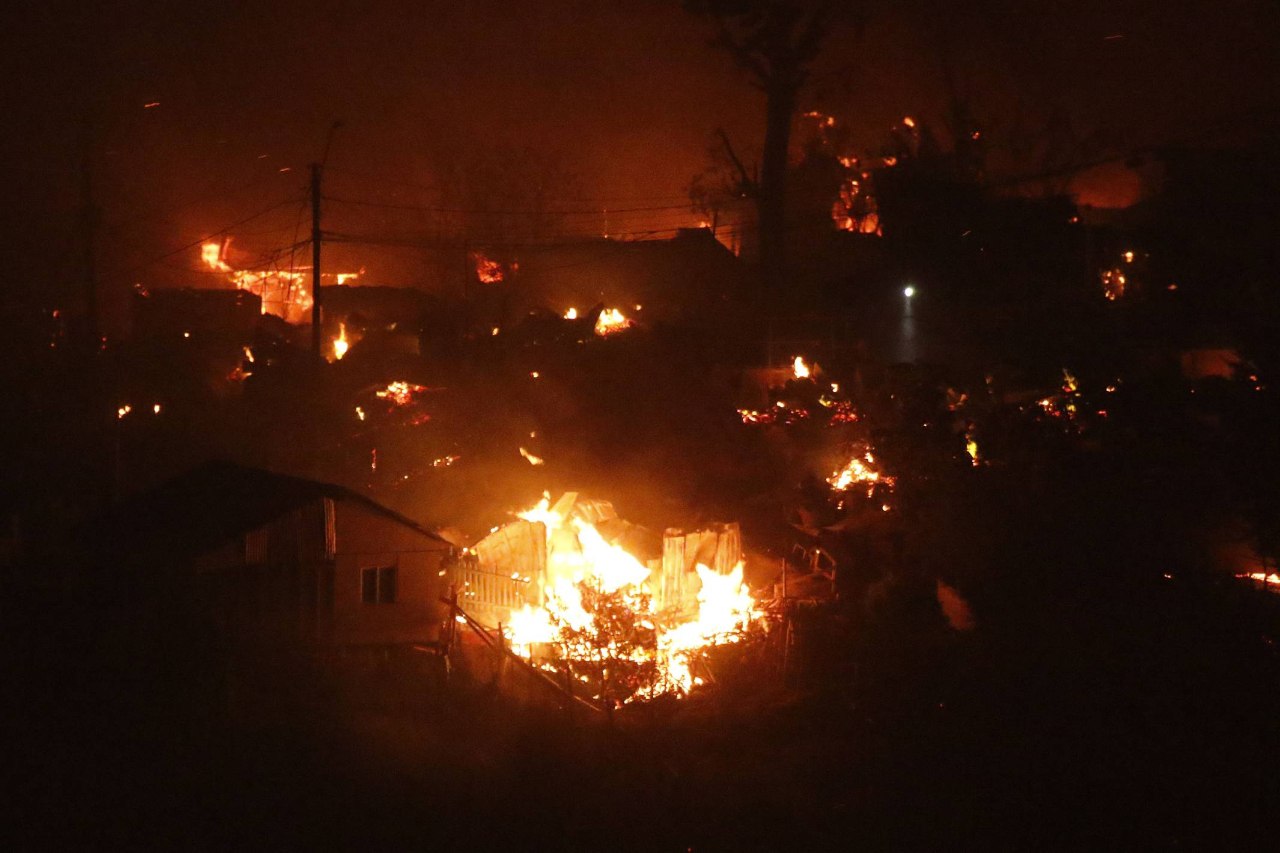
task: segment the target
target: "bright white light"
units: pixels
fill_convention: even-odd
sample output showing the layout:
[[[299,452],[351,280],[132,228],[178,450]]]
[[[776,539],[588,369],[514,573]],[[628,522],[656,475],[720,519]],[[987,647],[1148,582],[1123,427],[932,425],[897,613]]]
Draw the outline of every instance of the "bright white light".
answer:
[[[912,298],[915,294],[915,290],[914,286],[909,285],[904,288],[903,293],[904,297],[908,298]]]

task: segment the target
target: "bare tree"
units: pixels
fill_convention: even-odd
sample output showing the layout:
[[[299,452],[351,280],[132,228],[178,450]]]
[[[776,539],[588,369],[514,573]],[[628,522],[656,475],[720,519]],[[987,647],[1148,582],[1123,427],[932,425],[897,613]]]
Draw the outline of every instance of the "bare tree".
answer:
[[[760,175],[753,189],[758,215],[762,295],[768,298],[777,296],[784,268],[786,184],[792,119],[800,94],[825,39],[840,21],[849,17],[857,4],[842,0],[685,0],[685,8],[694,14],[712,19],[717,30],[711,44],[727,52],[736,64],[750,75],[752,82],[766,97],[766,123]]]

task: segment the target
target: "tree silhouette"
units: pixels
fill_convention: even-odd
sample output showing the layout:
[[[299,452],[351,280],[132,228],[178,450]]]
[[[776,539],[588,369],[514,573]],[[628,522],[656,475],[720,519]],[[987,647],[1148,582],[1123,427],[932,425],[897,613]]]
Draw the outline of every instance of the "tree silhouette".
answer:
[[[717,29],[711,44],[727,52],[766,96],[766,127],[759,178],[753,187],[758,216],[762,296],[767,299],[776,298],[785,265],[785,214],[787,173],[792,119],[801,92],[824,41],[840,21],[850,17],[857,4],[827,0],[685,0],[685,9],[694,14],[712,19]]]

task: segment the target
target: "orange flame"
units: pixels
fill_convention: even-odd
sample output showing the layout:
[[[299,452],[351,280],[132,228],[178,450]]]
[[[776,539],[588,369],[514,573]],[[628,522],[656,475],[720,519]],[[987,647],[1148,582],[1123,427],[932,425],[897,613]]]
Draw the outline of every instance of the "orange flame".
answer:
[[[340,329],[339,336],[334,339],[332,344],[333,348],[334,360],[341,360],[345,355],[349,349],[350,343],[347,338],[345,323],[340,323]]]
[[[633,321],[628,318],[617,308],[603,310],[597,319],[594,329],[596,335],[604,337],[628,329],[633,325]]]
[[[689,670],[694,657],[708,647],[741,641],[748,626],[761,615],[743,580],[743,564],[739,563],[725,575],[699,564],[695,568],[701,585],[695,610],[672,622],[661,617],[647,592],[650,569],[618,545],[608,543],[593,524],[575,516],[567,518],[551,507],[548,494],[538,504],[517,515],[524,520],[544,524],[547,552],[543,607],[526,606],[513,613],[502,629],[516,653],[532,658],[535,644],[556,643],[562,655],[571,660],[591,661],[598,652],[569,640],[574,633],[593,629],[595,617],[584,607],[580,582],[608,593],[619,593],[640,621],[656,630],[656,646],[634,652],[637,663],[653,663],[660,674],[651,692],[632,698],[651,698],[665,693],[684,695],[701,681]]]
[[[487,284],[496,284],[505,281],[505,273],[500,263],[489,258],[482,253],[476,252],[473,256],[477,278],[481,282]]]

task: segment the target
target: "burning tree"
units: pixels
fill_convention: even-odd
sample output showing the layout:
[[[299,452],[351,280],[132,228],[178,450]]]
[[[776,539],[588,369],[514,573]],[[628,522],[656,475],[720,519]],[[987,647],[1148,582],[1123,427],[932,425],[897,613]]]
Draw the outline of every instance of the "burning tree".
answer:
[[[636,696],[653,695],[662,675],[657,662],[658,632],[651,615],[651,597],[646,593],[632,594],[619,590],[609,591],[584,581],[578,584],[582,609],[592,618],[583,624],[560,622],[558,640],[551,645],[555,667],[572,679],[587,684],[608,708],[616,707]]]

